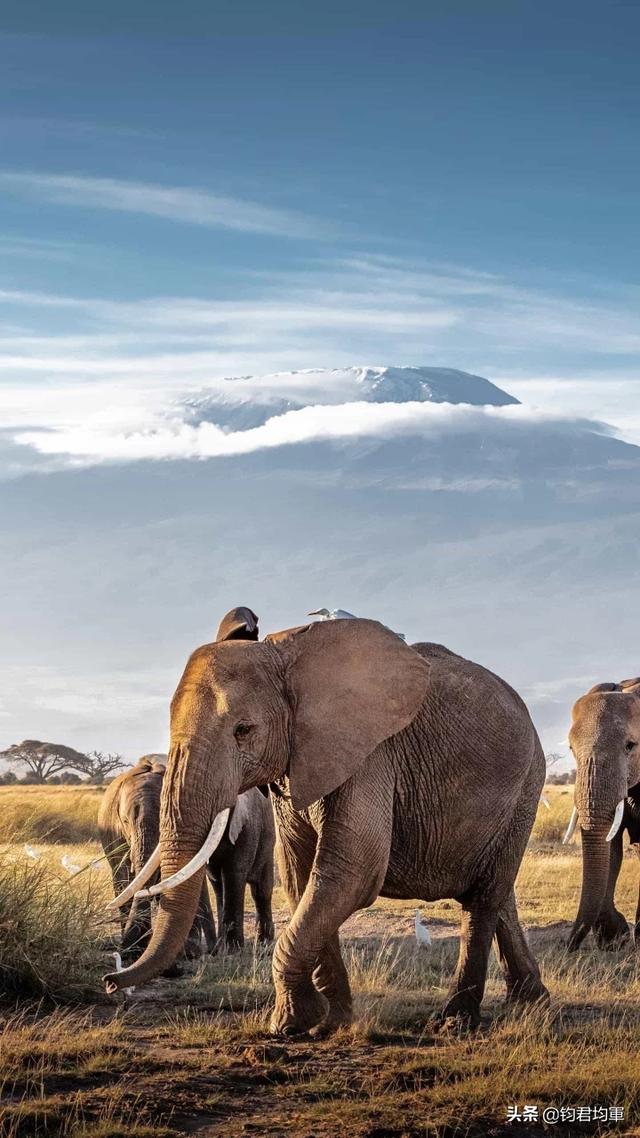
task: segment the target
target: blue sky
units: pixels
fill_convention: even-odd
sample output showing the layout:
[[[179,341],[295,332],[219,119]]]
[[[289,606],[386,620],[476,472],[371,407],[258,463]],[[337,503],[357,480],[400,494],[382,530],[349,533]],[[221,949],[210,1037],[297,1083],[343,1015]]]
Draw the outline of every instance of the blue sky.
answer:
[[[427,365],[465,369],[486,376],[524,401],[525,414],[604,420],[629,441],[640,442],[638,282],[639,102],[637,55],[640,13],[637,3],[507,0],[420,2],[226,3],[48,4],[3,3],[0,24],[0,478],[21,479],[21,509],[38,511],[45,498],[69,527],[79,502],[91,501],[89,467],[131,461],[101,482],[99,506],[110,524],[149,483],[149,456],[180,459],[197,455],[177,408],[187,396],[228,376],[365,364]],[[74,595],[53,590],[47,667],[53,668]],[[38,637],[35,623],[26,639],[12,600],[1,616],[25,669]],[[116,617],[118,571],[111,565],[105,584],[103,635]],[[89,511],[78,519],[80,546],[94,539]],[[136,720],[140,746],[158,750],[161,740],[145,741],[145,722]],[[116,665],[107,653],[98,669],[106,684]],[[25,551],[21,527],[14,517],[16,550]],[[43,519],[31,540],[51,540]],[[45,599],[50,564],[35,591]],[[225,605],[222,587],[206,603]]]
[[[124,297],[157,291],[254,294],[260,286],[242,275],[255,270],[297,269],[336,251],[363,249],[472,267],[569,293],[634,285],[636,271],[639,162],[637,55],[640,13],[633,3],[474,2],[301,4],[168,4],[110,5],[108,10],[63,1],[56,5],[2,5],[2,168],[7,171],[193,188],[276,211],[272,233],[189,225],[91,207],[76,189],[66,210],[34,186],[3,185],[3,236],[83,245],[72,266],[9,255],[8,271],[16,285]]]

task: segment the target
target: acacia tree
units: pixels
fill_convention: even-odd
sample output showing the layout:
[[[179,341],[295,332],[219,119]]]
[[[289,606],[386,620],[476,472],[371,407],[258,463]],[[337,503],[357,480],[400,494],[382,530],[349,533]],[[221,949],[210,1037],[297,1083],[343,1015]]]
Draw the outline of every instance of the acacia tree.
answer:
[[[84,771],[88,756],[62,744],[48,743],[36,740],[24,740],[20,743],[14,744],[0,754],[9,764],[21,764],[32,775],[35,782],[43,783],[49,778],[67,770]]]
[[[81,769],[90,779],[92,782],[100,783],[120,769],[124,766],[123,755],[116,753],[105,753],[97,751],[92,751],[85,756]]]

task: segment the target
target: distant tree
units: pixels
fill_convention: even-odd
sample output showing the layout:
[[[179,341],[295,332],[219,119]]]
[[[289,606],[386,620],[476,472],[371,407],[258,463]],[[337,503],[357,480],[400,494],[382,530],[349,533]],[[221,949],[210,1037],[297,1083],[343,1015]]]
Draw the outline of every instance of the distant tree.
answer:
[[[82,783],[82,780],[78,774],[72,771],[64,771],[59,777],[60,785],[77,785]]]
[[[26,740],[13,745],[4,751],[0,752],[0,756],[8,763],[21,765],[26,768],[29,781],[44,783],[50,777],[68,770],[84,770],[88,759],[86,755],[64,745],[43,742],[36,740]]]
[[[105,753],[97,751],[92,751],[85,756],[81,769],[90,782],[100,784],[113,775],[125,765],[123,755],[116,753]]]
[[[0,776],[0,785],[12,785],[18,783],[18,777],[14,771],[8,771],[1,775]]]

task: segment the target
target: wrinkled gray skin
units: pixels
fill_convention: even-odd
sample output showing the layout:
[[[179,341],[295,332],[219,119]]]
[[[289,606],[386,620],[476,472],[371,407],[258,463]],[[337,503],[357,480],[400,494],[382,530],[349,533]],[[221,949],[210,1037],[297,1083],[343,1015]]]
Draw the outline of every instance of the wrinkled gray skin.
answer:
[[[640,848],[640,677],[618,683],[598,684],[577,701],[573,708],[569,740],[577,765],[575,801],[582,838],[583,877],[579,909],[568,943],[570,951],[577,949],[591,929],[600,948],[616,948],[630,937],[626,918],[615,908],[615,891],[623,856],[623,833],[627,831],[631,843]],[[625,803],[622,825],[610,843],[606,841],[617,804],[624,799]],[[640,944],[640,903],[639,899],[635,924],[635,945]]]
[[[357,909],[369,906],[378,895],[419,899],[457,898],[463,909],[458,967],[441,1018],[477,1024],[492,940],[495,935],[510,999],[539,1000],[547,994],[517,918],[514,883],[536,813],[545,773],[543,752],[525,706],[513,690],[492,673],[434,644],[408,646],[376,621],[338,619],[278,633],[261,642],[207,644],[192,654],[171,704],[171,750],[161,804],[162,878],[184,866],[202,844],[215,817],[249,786],[273,786],[279,867],[293,917],[277,941],[273,961],[276,1002],[271,1025],[273,1033],[321,1035],[351,1021],[353,1003],[337,936],[340,926]],[[195,913],[202,877],[198,874],[163,896],[151,943],[142,958],[126,971],[105,977],[109,990],[145,983],[176,957]]]
[[[108,787],[101,802],[98,820],[99,836],[111,868],[114,891],[116,895],[125,888],[150,857],[159,840],[160,797],[166,764],[154,755],[142,757],[135,766],[116,778]],[[119,909],[122,933],[121,952],[127,962],[138,957],[147,944],[151,934],[153,904],[150,899],[135,899]],[[202,954],[201,939],[202,932],[207,953],[213,951],[216,943],[215,925],[205,881],[202,888],[198,911],[185,943],[185,956],[191,960]],[[160,879],[157,873],[150,883]]]

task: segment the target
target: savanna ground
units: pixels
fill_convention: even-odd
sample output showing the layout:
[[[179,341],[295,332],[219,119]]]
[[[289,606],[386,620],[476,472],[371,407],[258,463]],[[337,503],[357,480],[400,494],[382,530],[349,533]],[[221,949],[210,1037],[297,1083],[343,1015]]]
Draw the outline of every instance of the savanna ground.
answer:
[[[403,1138],[555,1133],[561,1135],[611,1133],[640,1134],[640,982],[635,950],[600,953],[590,941],[573,957],[563,947],[580,891],[580,842],[567,848],[559,844],[572,806],[572,789],[548,788],[551,810],[540,807],[534,835],[517,883],[520,911],[553,998],[549,1009],[505,1010],[503,985],[496,963],[492,962],[481,1029],[472,1036],[434,1035],[428,1019],[444,998],[457,953],[457,904],[446,901],[420,906],[434,939],[430,948],[418,947],[414,934],[415,903],[382,900],[344,925],[343,944],[357,1002],[354,1027],[320,1043],[274,1041],[267,1035],[271,990],[269,957],[249,944],[241,955],[208,958],[177,981],[158,980],[127,998],[108,999],[101,993],[100,974],[113,964],[103,902],[112,894],[105,864],[89,865],[101,853],[94,837],[100,790],[0,788],[0,815],[12,838],[0,851],[0,1106],[0,1138],[54,1135],[63,1138],[142,1138],[180,1134],[304,1138]],[[515,1104],[558,1107],[623,1106],[624,1122],[507,1123],[508,1108]],[[634,915],[640,872],[634,854],[625,856],[619,889],[619,906],[630,918]],[[279,929],[287,918],[283,896],[277,890],[274,903]],[[72,878],[61,858],[85,870]],[[251,939],[254,917],[248,897],[247,930]]]

